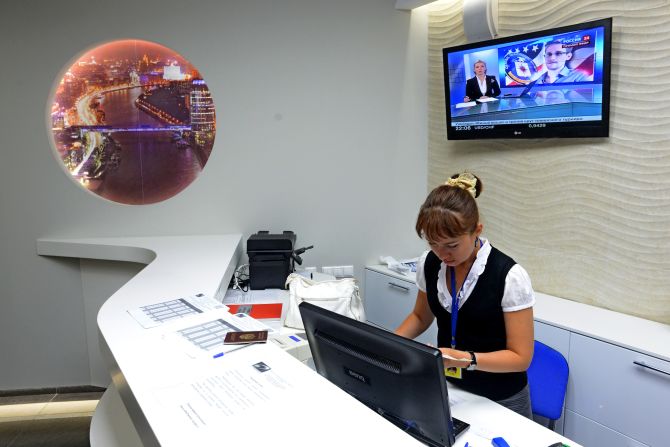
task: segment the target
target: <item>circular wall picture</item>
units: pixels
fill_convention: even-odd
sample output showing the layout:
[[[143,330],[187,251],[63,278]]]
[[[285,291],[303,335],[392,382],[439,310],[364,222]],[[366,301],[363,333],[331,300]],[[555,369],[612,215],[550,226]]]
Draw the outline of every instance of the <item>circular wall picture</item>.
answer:
[[[50,111],[50,125],[58,157],[73,180],[89,191],[108,200],[125,204],[146,204],[159,202],[171,198],[193,182],[206,165],[213,146],[216,129],[215,109],[211,94],[199,71],[177,52],[158,44],[140,40],[121,40],[101,45],[85,53],[69,67],[57,85]]]

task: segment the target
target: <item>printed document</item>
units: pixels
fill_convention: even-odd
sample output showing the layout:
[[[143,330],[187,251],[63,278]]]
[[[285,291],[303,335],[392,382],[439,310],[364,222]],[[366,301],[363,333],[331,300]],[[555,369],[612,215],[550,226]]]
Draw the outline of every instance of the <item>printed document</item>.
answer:
[[[275,345],[268,344],[253,344],[219,358],[202,362],[197,374],[180,376],[181,382],[154,387],[148,396],[160,410],[160,416],[152,420],[153,431],[160,434],[159,443],[165,447],[196,446],[200,447],[241,446],[272,446],[287,443],[298,446],[316,445],[339,446],[355,445],[392,445],[396,447],[420,447],[420,443],[412,438]]]
[[[194,295],[167,300],[133,309],[127,311],[140,325],[146,329],[158,326],[168,321],[206,312],[210,310],[217,309],[228,310],[227,306],[212,298],[208,297],[203,294]]]
[[[218,363],[218,367],[207,375],[192,379],[187,383],[171,388],[159,390],[155,393],[160,401],[170,407],[179,409],[185,417],[181,423],[187,422],[195,428],[218,427],[225,425],[224,419],[242,415],[255,418],[258,410],[270,402],[280,403],[290,399],[295,384],[292,379],[293,374],[283,374],[281,365],[277,364],[275,359],[263,353],[265,345],[252,345],[245,349],[232,353],[230,359],[222,358]]]
[[[236,350],[240,346],[224,344],[225,335],[232,331],[236,332],[247,331],[262,331],[266,330],[270,333],[276,333],[274,329],[245,314],[231,314],[224,310],[217,310],[211,312],[186,319],[171,324],[162,337],[168,345],[177,346],[190,358],[215,358],[224,356],[226,352]]]

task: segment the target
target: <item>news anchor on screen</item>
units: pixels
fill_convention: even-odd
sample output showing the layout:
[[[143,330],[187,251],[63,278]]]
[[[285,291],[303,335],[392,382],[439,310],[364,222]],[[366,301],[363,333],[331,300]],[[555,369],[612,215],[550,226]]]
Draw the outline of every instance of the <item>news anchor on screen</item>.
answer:
[[[464,98],[463,102],[475,101],[479,99],[499,96],[501,92],[498,82],[495,76],[486,75],[487,69],[486,62],[479,60],[474,63],[474,68],[475,76],[466,81],[466,95]]]

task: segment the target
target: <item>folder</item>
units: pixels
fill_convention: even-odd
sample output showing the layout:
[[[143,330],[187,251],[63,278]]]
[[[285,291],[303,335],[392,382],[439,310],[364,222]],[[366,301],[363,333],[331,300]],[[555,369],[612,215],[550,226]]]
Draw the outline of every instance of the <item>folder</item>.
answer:
[[[246,314],[256,319],[280,319],[282,312],[282,303],[256,303],[252,304],[228,304],[230,314],[242,313]]]

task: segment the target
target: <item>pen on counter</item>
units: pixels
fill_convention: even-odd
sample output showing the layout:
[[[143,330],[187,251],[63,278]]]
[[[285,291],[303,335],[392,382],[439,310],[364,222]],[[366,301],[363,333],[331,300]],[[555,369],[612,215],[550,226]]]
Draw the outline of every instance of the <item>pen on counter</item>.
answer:
[[[259,343],[247,343],[249,344],[242,345],[238,347],[236,347],[227,351],[218,353],[214,355],[213,354],[213,358],[218,358],[224,356],[224,354],[226,354],[245,348]]]

